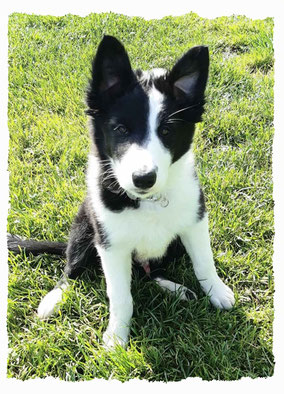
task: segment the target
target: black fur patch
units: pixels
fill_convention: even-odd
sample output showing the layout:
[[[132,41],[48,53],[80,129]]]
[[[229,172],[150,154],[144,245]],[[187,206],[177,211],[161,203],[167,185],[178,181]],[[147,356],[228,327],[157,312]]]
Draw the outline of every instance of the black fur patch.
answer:
[[[86,199],[81,206],[71,228],[66,252],[67,258],[67,263],[64,270],[65,275],[69,278],[74,279],[80,275],[87,267],[96,265],[100,261],[95,248],[95,238],[97,242],[107,244],[107,235],[103,233],[102,229],[90,211],[88,205],[88,200]]]
[[[194,47],[187,52],[174,66],[170,72],[153,80],[155,86],[165,97],[163,104],[163,111],[160,115],[160,123],[158,131],[161,140],[165,146],[171,153],[173,163],[180,158],[188,151],[191,145],[194,133],[195,123],[200,122],[204,111],[204,93],[208,76],[209,57],[207,47]],[[167,129],[168,133],[164,136],[163,129]]]
[[[162,258],[158,259],[154,259],[149,261],[150,265],[150,277],[151,279],[155,279],[157,277],[165,277],[166,268],[169,264],[182,258],[186,253],[186,251],[179,237],[178,237],[172,241],[168,247],[166,252],[164,256]]]
[[[205,214],[206,210],[205,199],[204,194],[201,188],[200,189],[199,202],[198,215],[198,219],[201,220],[202,220]]]
[[[127,208],[131,208],[135,209],[139,208],[140,204],[139,200],[134,200],[129,198],[126,194],[127,193],[119,194],[121,193],[116,193],[110,189],[106,188],[107,187],[102,187],[101,190],[101,198],[105,206],[110,210],[116,212],[120,212],[125,209]]]

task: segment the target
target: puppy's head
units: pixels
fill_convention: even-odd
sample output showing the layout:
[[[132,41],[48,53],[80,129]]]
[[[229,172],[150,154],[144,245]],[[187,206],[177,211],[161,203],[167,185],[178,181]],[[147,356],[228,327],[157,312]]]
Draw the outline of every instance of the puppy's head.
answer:
[[[139,198],[146,198],[162,191],[167,182],[169,169],[171,165],[180,159],[190,148],[194,131],[194,124],[200,121],[203,111],[204,95],[208,74],[209,59],[207,47],[200,46],[190,49],[174,66],[170,71],[158,69],[149,72],[133,71],[127,54],[121,43],[113,37],[105,36],[99,46],[93,62],[92,77],[87,95],[88,113],[91,117],[93,125],[92,136],[102,165],[108,164],[108,177],[113,177],[123,190]]]

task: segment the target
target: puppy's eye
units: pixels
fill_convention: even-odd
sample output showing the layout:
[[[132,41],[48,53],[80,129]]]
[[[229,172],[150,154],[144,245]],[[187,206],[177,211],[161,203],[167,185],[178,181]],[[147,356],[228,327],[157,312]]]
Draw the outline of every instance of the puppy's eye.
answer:
[[[128,131],[126,127],[124,125],[120,124],[113,129],[120,134],[125,135],[129,132]]]
[[[160,135],[163,136],[168,136],[170,134],[170,130],[167,128],[162,128],[160,131]]]

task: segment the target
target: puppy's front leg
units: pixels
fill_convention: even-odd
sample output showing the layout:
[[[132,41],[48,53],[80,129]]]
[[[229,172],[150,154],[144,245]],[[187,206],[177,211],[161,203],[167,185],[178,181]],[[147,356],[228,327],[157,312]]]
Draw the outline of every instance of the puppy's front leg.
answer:
[[[192,261],[194,270],[197,277],[203,290],[210,298],[211,303],[216,307],[222,309],[231,309],[235,302],[233,293],[229,287],[225,285],[218,275],[215,266],[212,252],[210,244],[210,240],[208,226],[208,217],[206,213],[202,220],[191,226],[181,235],[181,239]]]
[[[112,247],[105,249],[101,247],[96,247],[101,258],[102,265],[106,280],[107,290],[110,306],[110,314],[109,323],[106,331],[103,336],[104,343],[107,348],[111,348],[118,344],[125,347],[127,343],[130,327],[130,323],[133,311],[133,303],[131,293],[131,267],[132,263],[131,254],[123,251],[119,248]]]

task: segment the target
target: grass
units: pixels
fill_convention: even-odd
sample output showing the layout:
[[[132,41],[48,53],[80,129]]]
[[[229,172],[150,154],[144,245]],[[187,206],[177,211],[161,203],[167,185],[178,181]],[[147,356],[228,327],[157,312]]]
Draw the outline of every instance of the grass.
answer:
[[[205,380],[235,380],[244,377],[268,377],[273,375],[274,365],[272,350],[273,293],[272,255],[273,251],[272,147],[273,131],[273,19],[255,20],[234,16],[206,20],[194,14],[149,21],[109,13],[90,15],[84,18],[71,15],[60,17],[12,14],[9,21],[9,121],[10,141],[9,160],[10,182],[10,208],[7,231],[26,237],[62,241],[67,239],[70,225],[85,192],[84,174],[89,145],[84,99],[92,58],[103,33],[112,34],[125,43],[134,68],[169,67],[192,45],[209,45],[211,62],[204,122],[198,126],[195,141],[198,170],[206,195],[213,251],[220,276],[234,289],[237,299],[235,308],[230,312],[221,312],[212,308],[207,298],[201,292],[187,258],[169,268],[169,277],[192,288],[199,296],[197,301],[186,303],[166,294],[152,282],[141,281],[134,275],[132,290],[134,301],[134,313],[130,344],[126,350],[119,348],[112,352],[105,352],[101,341],[108,319],[108,305],[102,273],[86,273],[83,279],[73,283],[58,315],[45,322],[37,320],[36,309],[42,296],[55,285],[61,274],[65,260],[46,256],[9,255],[8,333],[9,337],[9,352],[7,376],[25,380],[37,377],[53,376],[72,381],[100,378],[124,381],[134,378],[156,381],[174,381],[197,376]]]

